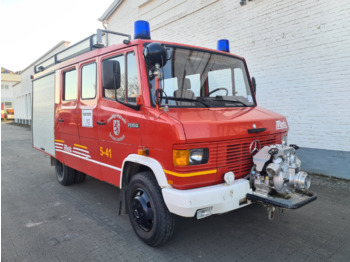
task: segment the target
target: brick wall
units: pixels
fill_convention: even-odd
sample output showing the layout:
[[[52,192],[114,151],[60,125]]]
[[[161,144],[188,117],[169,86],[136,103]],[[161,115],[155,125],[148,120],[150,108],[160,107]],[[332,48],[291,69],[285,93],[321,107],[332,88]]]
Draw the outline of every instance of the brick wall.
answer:
[[[125,0],[108,22],[109,29],[133,34],[133,21],[141,19],[150,21],[152,39],[171,41],[207,47],[216,49],[216,41],[221,38],[230,39],[231,51],[246,58],[251,75],[257,78],[257,96],[259,105],[275,111],[287,116],[290,128],[289,141],[304,147],[345,151],[350,151],[350,89],[349,85],[350,79],[350,6],[348,1],[344,0],[333,1],[321,0],[296,1],[280,0],[259,0],[247,1],[246,5],[240,7],[239,0],[197,0],[163,1],[157,0],[149,1]]]

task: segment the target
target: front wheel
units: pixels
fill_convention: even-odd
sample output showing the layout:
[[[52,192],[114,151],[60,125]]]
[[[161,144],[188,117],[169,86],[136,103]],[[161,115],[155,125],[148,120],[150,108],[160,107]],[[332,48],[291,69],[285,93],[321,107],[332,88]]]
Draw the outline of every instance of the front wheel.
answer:
[[[151,172],[146,171],[137,174],[132,177],[127,189],[126,196],[126,206],[133,229],[139,238],[147,244],[151,246],[158,246],[163,244],[173,235],[175,220],[174,222],[174,217],[168,210],[164,202],[161,192],[161,190],[156,181],[156,180]]]

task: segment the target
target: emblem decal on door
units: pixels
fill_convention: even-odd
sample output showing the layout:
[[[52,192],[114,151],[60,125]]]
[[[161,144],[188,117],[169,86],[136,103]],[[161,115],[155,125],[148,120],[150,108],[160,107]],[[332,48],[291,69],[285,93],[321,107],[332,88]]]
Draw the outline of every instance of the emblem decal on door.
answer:
[[[115,141],[121,141],[125,139],[125,135],[123,133],[121,136],[122,130],[123,132],[122,124],[126,125],[126,121],[121,115],[117,114],[114,114],[109,118],[107,122],[110,123],[113,119],[113,132],[110,132],[109,135],[110,138]]]
[[[113,120],[113,130],[115,135],[118,136],[120,133],[120,120]]]

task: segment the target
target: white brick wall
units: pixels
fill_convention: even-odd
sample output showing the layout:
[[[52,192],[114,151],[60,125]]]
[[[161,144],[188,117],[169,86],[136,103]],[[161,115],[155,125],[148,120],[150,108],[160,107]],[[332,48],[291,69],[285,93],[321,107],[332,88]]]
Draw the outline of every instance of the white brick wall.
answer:
[[[290,126],[289,141],[304,147],[346,151],[350,151],[350,86],[350,5],[348,0],[329,1],[325,0],[291,1],[287,0],[261,0],[247,1],[247,5],[239,6],[240,0],[199,0],[163,1],[159,0],[145,1],[139,6],[138,0],[125,0],[110,19],[108,25],[111,30],[133,33],[133,21],[140,19],[150,20],[152,39],[171,41],[207,47],[216,48],[216,41],[221,38],[229,38],[231,45],[231,51],[246,58],[251,75],[257,78],[257,96],[259,105],[286,115]]]

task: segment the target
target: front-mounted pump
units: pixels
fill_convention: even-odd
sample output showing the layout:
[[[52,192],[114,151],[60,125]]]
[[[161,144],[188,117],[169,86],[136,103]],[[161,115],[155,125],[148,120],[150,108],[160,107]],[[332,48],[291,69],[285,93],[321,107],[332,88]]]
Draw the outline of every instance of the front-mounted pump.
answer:
[[[288,146],[283,144],[281,145],[277,145],[265,146],[254,155],[253,158],[254,165],[252,169],[249,177],[253,193],[248,195],[248,199],[262,203],[268,207],[269,213],[269,218],[273,219],[273,212],[276,207],[290,209],[295,209],[305,205],[310,202],[316,199],[316,195],[308,190],[311,184],[311,180],[308,174],[300,169],[301,165],[300,159],[296,156],[295,152],[299,147],[295,145]],[[258,143],[258,141],[253,141],[253,143]]]

